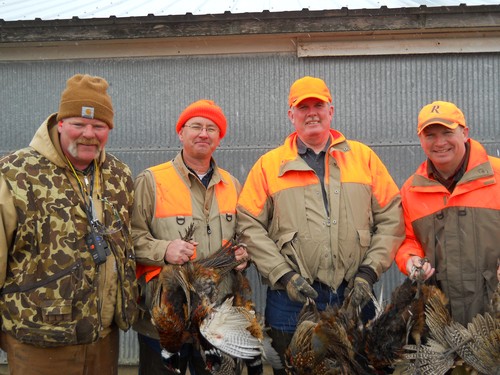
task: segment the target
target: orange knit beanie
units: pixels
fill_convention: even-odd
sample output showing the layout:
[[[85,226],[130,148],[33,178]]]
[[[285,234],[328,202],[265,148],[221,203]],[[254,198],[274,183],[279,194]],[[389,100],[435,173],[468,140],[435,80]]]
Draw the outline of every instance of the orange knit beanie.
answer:
[[[185,124],[188,120],[194,117],[202,117],[207,118],[214,122],[218,127],[220,131],[220,136],[221,140],[225,135],[227,126],[227,121],[225,116],[221,108],[215,104],[215,102],[211,100],[202,99],[195,102],[186,107],[180,115],[176,125],[176,130],[178,134],[181,129]]]
[[[57,121],[71,117],[80,117],[100,120],[108,124],[111,129],[114,127],[113,119],[114,113],[111,99],[106,90],[109,86],[107,81],[100,77],[80,74],[76,74],[67,80],[67,84],[66,89],[62,93],[57,117]]]

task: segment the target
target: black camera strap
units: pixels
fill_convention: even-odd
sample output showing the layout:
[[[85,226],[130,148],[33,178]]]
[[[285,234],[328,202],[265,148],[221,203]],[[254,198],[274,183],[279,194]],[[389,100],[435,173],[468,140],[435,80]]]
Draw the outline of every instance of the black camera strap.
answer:
[[[102,233],[100,233],[98,227],[99,222],[96,215],[96,210],[94,206],[93,196],[96,170],[98,170],[97,164],[95,160],[88,168],[90,176],[90,183],[86,174],[84,177],[84,182],[82,182],[71,162],[66,158],[78,183],[79,190],[84,203],[84,207],[90,228],[89,233],[85,236],[85,240],[88,249],[91,254],[96,266],[106,262],[107,256],[110,255],[110,250],[107,242]]]

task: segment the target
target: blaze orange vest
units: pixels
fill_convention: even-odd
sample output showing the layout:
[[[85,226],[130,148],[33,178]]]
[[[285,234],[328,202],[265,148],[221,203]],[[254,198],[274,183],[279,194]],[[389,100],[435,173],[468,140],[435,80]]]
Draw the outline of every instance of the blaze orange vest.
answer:
[[[153,173],[156,185],[156,193],[155,218],[177,217],[177,220],[185,220],[186,217],[192,217],[192,201],[191,192],[188,186],[176,170],[171,161],[148,169]],[[218,204],[219,216],[231,215],[235,217],[238,194],[236,187],[229,173],[221,168],[217,168],[223,179],[214,186],[215,190],[215,196]],[[148,282],[160,273],[162,267],[137,264],[136,269],[136,277],[139,279],[144,273],[146,282]],[[193,260],[196,256],[196,251],[193,257]]]

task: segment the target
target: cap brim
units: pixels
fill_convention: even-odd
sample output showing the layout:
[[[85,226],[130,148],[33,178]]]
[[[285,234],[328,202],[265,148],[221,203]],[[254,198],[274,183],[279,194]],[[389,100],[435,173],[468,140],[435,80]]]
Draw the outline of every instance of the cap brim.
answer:
[[[448,119],[437,118],[433,118],[426,121],[418,126],[418,133],[416,134],[419,134],[427,127],[435,124],[442,125],[448,128],[453,130],[457,128],[460,124],[456,122],[447,120]]]
[[[319,99],[325,102],[331,102],[331,100],[326,96],[318,94],[305,94],[307,95],[303,95],[294,100],[294,101],[291,105],[291,107],[293,107],[297,106],[301,102],[306,99],[310,98],[314,98]]]

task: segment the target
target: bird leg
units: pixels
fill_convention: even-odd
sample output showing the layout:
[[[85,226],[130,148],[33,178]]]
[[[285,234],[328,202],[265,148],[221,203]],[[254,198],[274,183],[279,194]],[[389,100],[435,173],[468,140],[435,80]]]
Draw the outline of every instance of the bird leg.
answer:
[[[410,279],[420,281],[418,280],[423,281],[424,274],[423,267],[425,263],[429,262],[428,258],[421,258],[419,261],[420,265],[419,266],[413,265],[410,271],[410,276],[409,274]]]
[[[186,242],[189,242],[193,240],[194,233],[196,228],[195,227],[194,223],[191,223],[185,231],[185,233],[183,236],[181,232],[179,232],[179,234],[182,240]]]

